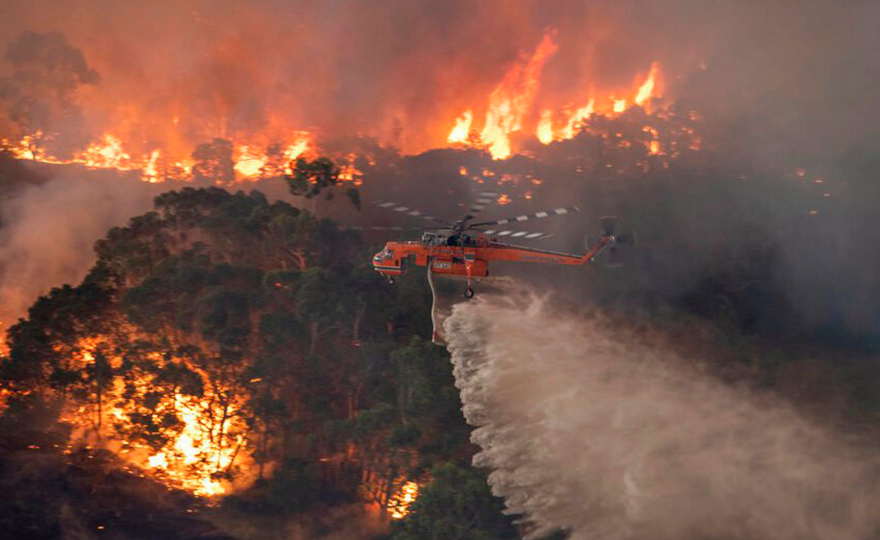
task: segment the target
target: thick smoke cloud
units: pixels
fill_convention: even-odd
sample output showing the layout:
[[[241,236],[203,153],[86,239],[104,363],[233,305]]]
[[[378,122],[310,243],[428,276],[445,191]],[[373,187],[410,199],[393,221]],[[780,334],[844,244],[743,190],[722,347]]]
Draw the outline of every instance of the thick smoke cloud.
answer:
[[[492,470],[489,479],[495,494],[504,497],[508,508],[533,524],[536,536],[558,527],[572,531],[572,540],[601,539],[703,540],[708,539],[872,539],[880,528],[880,462],[876,448],[857,442],[841,432],[814,423],[777,398],[726,385],[696,369],[701,359],[684,359],[649,339],[599,321],[558,314],[547,300],[522,294],[458,304],[445,326],[467,421],[476,427],[471,438],[482,448],[474,463]]]
[[[47,182],[23,188],[13,196],[3,201],[0,211],[5,225],[0,231],[0,318],[3,323],[0,329],[3,333],[20,317],[24,316],[28,308],[39,295],[65,283],[78,284],[94,261],[93,245],[110,227],[124,225],[131,216],[137,215],[149,209],[152,198],[161,191],[156,185],[120,178],[114,174],[107,177],[85,178],[74,176],[60,176]]]

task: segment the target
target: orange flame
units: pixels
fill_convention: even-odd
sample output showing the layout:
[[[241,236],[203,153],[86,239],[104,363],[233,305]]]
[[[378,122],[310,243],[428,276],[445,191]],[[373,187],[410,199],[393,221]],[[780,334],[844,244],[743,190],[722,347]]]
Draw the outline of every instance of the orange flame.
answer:
[[[390,497],[388,505],[389,516],[393,519],[401,519],[405,517],[409,514],[409,507],[417,498],[419,493],[420,487],[418,483],[411,481],[407,481],[395,494]]]
[[[640,87],[634,100],[637,105],[644,106],[652,96],[655,86],[657,75],[659,68],[659,63],[653,62],[648,77],[646,80]]]
[[[489,96],[489,104],[483,129],[480,135],[482,142],[486,144],[493,159],[505,159],[511,155],[509,134],[521,130],[523,119],[530,109],[539,86],[539,77],[547,59],[555,53],[557,48],[550,33],[546,33],[532,56],[526,65],[516,64],[507,73],[502,81]]]
[[[536,136],[541,143],[545,144],[549,144],[554,140],[554,136],[552,122],[552,111],[546,109],[542,111],[536,133]]]
[[[470,131],[470,127],[473,119],[473,115],[471,110],[467,110],[460,117],[456,119],[456,125],[449,134],[447,138],[447,143],[467,143]]]
[[[584,122],[590,118],[594,112],[595,99],[590,99],[586,105],[576,110],[574,114],[570,117],[566,127],[562,130],[561,138],[570,139],[574,137],[576,129]]]
[[[138,393],[147,393],[154,390],[150,376],[135,373],[133,381],[116,380],[112,386],[103,390],[100,402],[87,402],[65,413],[65,419],[79,428],[71,441],[85,441],[92,434],[97,434],[104,443],[122,444],[120,454],[134,465],[150,470],[170,485],[187,490],[198,496],[212,497],[226,493],[231,485],[229,479],[233,464],[246,464],[248,457],[240,451],[244,443],[245,425],[239,414],[241,404],[230,390],[214,380],[200,396],[188,396],[177,392],[162,398],[147,414],[126,396],[132,383]],[[175,418],[179,425],[168,432],[168,440],[159,448],[149,447],[142,443],[125,440],[125,434],[137,429],[131,417],[152,414],[167,418]],[[84,338],[78,342],[72,360],[74,369],[94,365],[100,340],[96,338]],[[107,360],[114,369],[122,366],[122,358],[112,357]],[[151,359],[160,364],[168,360],[156,352]],[[193,365],[188,368],[198,371]]]
[[[77,164],[96,169],[115,169],[121,171],[138,171],[142,180],[153,183],[165,181],[167,177],[181,177],[189,174],[194,164],[192,159],[184,159],[174,162],[168,162],[164,160],[162,149],[156,148],[140,157],[135,158],[126,150],[121,139],[112,134],[104,134],[99,141],[93,142],[83,151],[66,160],[52,156],[38,143],[43,134],[25,135],[17,144],[5,139],[1,141],[17,159],[30,160],[53,165]],[[261,178],[271,158],[261,145],[243,143],[235,145],[234,168],[241,180],[253,180]],[[309,149],[311,137],[308,132],[299,132],[293,142],[288,143],[281,154],[281,158],[285,165],[282,172],[291,173],[289,164]]]

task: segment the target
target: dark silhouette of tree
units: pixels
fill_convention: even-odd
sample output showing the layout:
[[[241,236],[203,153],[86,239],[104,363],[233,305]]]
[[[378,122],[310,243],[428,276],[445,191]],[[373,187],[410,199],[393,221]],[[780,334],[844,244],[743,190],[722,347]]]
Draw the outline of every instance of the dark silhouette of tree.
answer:
[[[332,161],[326,158],[318,158],[312,161],[302,158],[298,158],[295,163],[292,174],[286,177],[290,192],[296,196],[301,196],[307,199],[319,196],[324,191],[328,199],[333,197],[333,188],[339,184],[340,169],[334,165]],[[350,188],[345,191],[345,195],[356,208],[360,209],[360,196],[357,188]]]
[[[100,77],[87,63],[81,51],[71,46],[61,33],[41,33],[28,31],[21,34],[8,45],[4,56],[12,67],[12,74],[0,80],[0,98],[8,103],[7,110],[12,124],[17,127],[19,137],[30,136],[33,158],[38,158],[36,147],[54,135],[58,126],[63,123],[67,133],[80,124],[75,99],[77,90],[84,85],[98,84]]]
[[[432,470],[432,481],[422,489],[417,500],[410,506],[408,516],[392,525],[391,540],[461,540],[513,539],[520,538],[510,518],[502,515],[502,501],[491,494],[484,476],[472,470],[449,463],[439,465]]]
[[[233,149],[231,141],[219,137],[210,142],[198,145],[192,155],[195,162],[192,172],[193,179],[197,181],[225,185],[233,184],[235,180],[235,174],[233,156]]]

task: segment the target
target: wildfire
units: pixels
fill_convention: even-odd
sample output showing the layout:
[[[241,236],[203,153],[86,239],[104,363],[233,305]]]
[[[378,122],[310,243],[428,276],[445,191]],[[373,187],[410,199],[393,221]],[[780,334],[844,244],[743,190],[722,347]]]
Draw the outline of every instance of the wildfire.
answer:
[[[494,159],[507,159],[512,153],[510,135],[521,130],[532,111],[532,107],[539,89],[541,72],[546,62],[557,51],[552,32],[547,32],[527,62],[513,65],[489,96],[486,115],[482,129],[479,133],[477,144],[484,146]],[[559,115],[566,119],[560,128],[554,127],[554,111],[549,108],[542,108],[535,129],[535,136],[542,144],[549,144],[554,141],[573,138],[581,127],[596,113],[612,116],[624,113],[631,105],[643,107],[650,113],[651,100],[660,96],[659,88],[660,64],[653,62],[647,75],[630,90],[609,94],[604,98],[589,97],[584,105],[566,114],[562,111]],[[457,144],[468,144],[473,117],[472,110],[468,109],[458,118],[446,141]],[[621,94],[631,96],[620,98]]]
[[[139,397],[159,394],[148,370],[143,373],[134,372],[127,384],[119,379],[96,395],[93,403],[83,405],[65,415],[66,420],[79,428],[75,433],[73,442],[89,440],[93,434],[105,441],[123,441],[120,454],[137,467],[152,471],[170,485],[187,490],[198,496],[211,497],[228,492],[233,465],[246,459],[242,450],[246,428],[239,416],[240,404],[231,391],[216,381],[206,385],[201,395],[195,396],[176,391],[151,398],[149,410],[132,398],[132,389]],[[97,364],[100,339],[80,339],[73,362],[81,371],[98,373],[101,369],[122,369],[123,359],[116,357],[106,358],[105,368]],[[162,426],[165,436],[159,448],[131,438],[130,434],[142,432],[144,419],[155,418],[149,425]],[[160,354],[152,354],[150,360],[161,367],[167,360]],[[193,366],[186,366],[205,379],[207,375]]]
[[[18,159],[58,165],[76,164],[95,169],[113,169],[121,171],[138,171],[142,180],[155,183],[171,178],[181,178],[189,175],[195,162],[189,158],[170,160],[165,157],[166,151],[156,148],[138,157],[133,157],[120,138],[109,133],[102,136],[100,140],[90,143],[85,150],[68,159],[63,159],[53,156],[41,143],[45,137],[40,133],[24,137],[16,143],[3,138],[1,142]],[[290,172],[290,164],[310,148],[311,135],[306,132],[298,132],[293,141],[282,146],[280,151],[272,151],[269,146],[243,143],[235,145],[234,168],[240,180],[255,180],[271,174],[285,174]]]
[[[389,514],[392,519],[402,519],[408,515],[410,505],[417,499],[419,492],[421,486],[417,483],[412,481],[408,481],[401,486],[397,492],[390,497],[388,505],[388,510]]]
[[[509,70],[502,81],[489,96],[489,103],[485,121],[480,137],[483,144],[487,145],[488,150],[494,159],[505,159],[511,155],[510,138],[511,133],[521,130],[525,116],[530,110],[539,86],[539,78],[545,63],[557,50],[557,46],[553,40],[551,34],[547,32],[526,65],[516,64]]]
[[[468,110],[463,113],[460,117],[456,119],[456,123],[454,127],[447,138],[447,142],[452,143],[467,143],[473,118],[472,111]]]
[[[256,148],[246,145],[239,145],[237,149],[238,155],[234,168],[242,176],[246,178],[253,178],[258,176],[267,163],[268,158]]]
[[[160,182],[169,179],[187,179],[192,176],[195,164],[191,156],[198,141],[193,133],[199,132],[203,142],[211,140],[216,132],[232,141],[234,177],[240,181],[272,177],[289,172],[289,163],[312,148],[312,135],[289,123],[290,119],[280,114],[271,114],[265,124],[265,133],[251,132],[227,135],[231,131],[221,118],[193,128],[197,123],[191,115],[180,114],[179,106],[165,112],[162,118],[151,116],[149,111],[137,111],[135,106],[119,107],[127,112],[116,126],[73,155],[63,157],[53,154],[54,144],[63,139],[63,134],[36,132],[3,142],[17,158],[52,164],[78,164],[91,168],[114,169],[136,173],[145,181]],[[635,76],[631,88],[604,88],[598,83],[573,102],[549,103],[541,85],[545,65],[558,53],[557,31],[547,30],[535,48],[507,68],[488,96],[477,96],[457,117],[433,124],[445,126],[447,144],[468,145],[486,149],[493,159],[506,159],[516,151],[512,137],[518,133],[531,134],[544,144],[574,138],[594,115],[617,116],[636,105],[651,113],[662,93],[661,65],[654,61],[646,71]],[[131,138],[134,125],[150,141],[149,146]],[[343,170],[344,179],[357,179],[354,170]],[[436,141],[440,133],[431,133],[431,139]]]
[[[645,106],[653,96],[657,76],[659,69],[659,64],[655,61],[651,67],[648,77],[644,83],[640,86],[637,94],[634,100],[635,103],[640,106]]]
[[[546,109],[542,111],[541,116],[536,133],[538,140],[544,144],[550,144],[554,139],[552,123],[552,111]]]
[[[206,425],[206,420],[222,413],[210,400],[200,399],[188,399],[176,393],[173,400],[172,409],[184,425],[174,440],[161,450],[147,457],[147,466],[159,472],[170,479],[172,483],[201,496],[214,496],[226,493],[228,484],[224,480],[225,474],[232,465],[244,442],[242,435],[230,436],[230,423],[213,428]],[[233,410],[224,411],[234,417],[237,411]]]

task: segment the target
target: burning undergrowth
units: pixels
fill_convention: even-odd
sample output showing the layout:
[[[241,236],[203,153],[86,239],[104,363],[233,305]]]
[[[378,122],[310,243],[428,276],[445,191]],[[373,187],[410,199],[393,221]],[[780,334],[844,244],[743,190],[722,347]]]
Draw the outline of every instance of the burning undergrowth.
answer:
[[[457,399],[437,351],[427,342],[397,345],[389,329],[423,319],[415,314],[429,306],[421,288],[402,291],[400,304],[374,308],[389,291],[373,271],[354,264],[363,249],[355,235],[282,202],[271,203],[259,193],[233,195],[221,189],[187,189],[158,196],[153,210],[112,231],[96,245],[98,261],[80,285],[56,288],[36,302],[8,335],[8,355],[2,364],[4,417],[29,411],[59,435],[49,443],[23,433],[13,448],[52,448],[72,456],[85,447],[118,455],[127,470],[216,503],[224,495],[233,507],[285,513],[320,506],[362,503],[378,521],[403,518],[427,475],[421,452],[454,451],[456,431],[440,434],[438,419],[458,415]],[[449,384],[428,386],[445,378]]]

